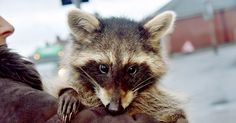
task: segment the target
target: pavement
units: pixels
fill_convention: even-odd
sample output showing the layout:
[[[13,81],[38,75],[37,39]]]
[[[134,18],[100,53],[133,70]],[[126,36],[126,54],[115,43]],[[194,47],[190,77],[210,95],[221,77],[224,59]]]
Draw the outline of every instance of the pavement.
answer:
[[[210,48],[195,52],[191,54],[181,55],[176,55],[172,56],[169,60],[169,71],[163,79],[162,84],[167,88],[176,91],[188,96],[187,100],[186,109],[190,123],[236,123],[236,43],[232,43],[219,47],[219,51],[217,55],[212,51],[214,50]]]

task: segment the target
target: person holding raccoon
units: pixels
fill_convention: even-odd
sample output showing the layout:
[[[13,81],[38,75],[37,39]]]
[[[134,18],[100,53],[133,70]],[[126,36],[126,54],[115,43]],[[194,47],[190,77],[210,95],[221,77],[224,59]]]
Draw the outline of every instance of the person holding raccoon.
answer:
[[[173,24],[174,18],[174,14],[170,12],[164,13],[145,23],[138,23],[125,19],[114,18],[110,19],[98,19],[91,15],[80,10],[74,10],[69,13],[69,25],[72,31],[75,40],[71,46],[72,49],[77,51],[68,51],[69,61],[65,62],[69,71],[67,85],[59,90],[59,105],[56,99],[44,92],[40,76],[34,67],[32,63],[24,59],[16,53],[10,52],[5,43],[6,38],[13,33],[14,28],[0,16],[0,88],[2,92],[0,95],[0,122],[8,123],[15,122],[20,123],[35,122],[39,123],[48,122],[54,123],[65,122],[92,123],[92,122],[109,123],[177,123],[186,123],[187,121],[184,113],[181,107],[179,107],[179,102],[163,91],[155,88],[154,85],[159,79],[165,71],[164,64],[159,53],[160,49],[158,43],[153,41],[158,39],[168,32]],[[156,67],[156,59],[158,63]]]

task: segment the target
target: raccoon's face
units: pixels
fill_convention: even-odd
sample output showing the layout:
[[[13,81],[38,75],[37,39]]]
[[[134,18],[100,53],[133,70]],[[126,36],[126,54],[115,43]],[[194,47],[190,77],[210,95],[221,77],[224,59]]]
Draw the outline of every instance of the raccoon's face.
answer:
[[[165,65],[160,54],[160,39],[171,30],[176,15],[172,12],[166,12],[159,15],[148,21],[140,23],[121,18],[99,19],[91,15],[80,10],[72,10],[69,14],[68,18],[69,26],[76,40],[73,42],[71,55],[69,62],[78,75],[78,81],[87,86],[89,89],[94,90],[94,94],[98,97],[111,114],[119,114],[125,111],[125,110],[132,102],[135,97],[141,92],[156,83],[165,72]]]

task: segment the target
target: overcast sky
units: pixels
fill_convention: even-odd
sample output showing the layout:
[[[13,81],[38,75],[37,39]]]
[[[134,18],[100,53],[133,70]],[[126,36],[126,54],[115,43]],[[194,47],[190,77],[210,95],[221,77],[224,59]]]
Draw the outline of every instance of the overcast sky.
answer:
[[[45,42],[55,42],[55,36],[58,35],[62,37],[62,38],[66,38],[68,34],[68,29],[66,23],[66,14],[69,9],[76,7],[73,5],[62,6],[60,0],[0,0],[0,15],[10,22],[15,28],[15,32],[12,36],[7,39],[8,46],[21,54],[25,56],[32,54],[35,48],[44,46]],[[102,16],[106,17],[113,16],[118,16],[127,17],[132,19],[139,20],[151,14],[157,10],[171,0],[89,0],[90,2],[81,4],[82,9],[91,13],[97,12]]]

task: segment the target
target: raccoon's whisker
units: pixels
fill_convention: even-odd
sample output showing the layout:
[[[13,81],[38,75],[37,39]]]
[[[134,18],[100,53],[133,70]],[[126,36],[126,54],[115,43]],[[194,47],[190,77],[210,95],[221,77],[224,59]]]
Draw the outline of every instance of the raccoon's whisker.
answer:
[[[138,87],[134,90],[132,91],[135,92],[144,87],[148,85],[154,83],[152,82],[147,82],[149,83],[145,83],[145,84]]]
[[[98,83],[88,74],[85,70],[80,67],[78,67],[82,72],[83,70],[83,72],[91,81],[93,85],[99,88],[100,87]]]
[[[152,76],[150,77],[145,80],[141,82],[138,83],[140,84],[135,85],[135,87],[131,90],[136,90],[136,88],[137,88],[144,83],[149,80],[155,77],[156,76]]]

